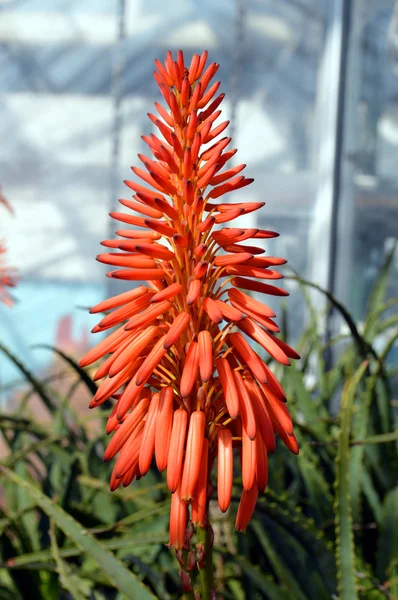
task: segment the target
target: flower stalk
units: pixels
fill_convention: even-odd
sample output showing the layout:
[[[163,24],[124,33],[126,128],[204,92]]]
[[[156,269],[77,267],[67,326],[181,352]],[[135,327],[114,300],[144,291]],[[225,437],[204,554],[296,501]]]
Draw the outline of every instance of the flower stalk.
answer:
[[[213,552],[212,548],[213,546],[211,525],[203,527],[199,526],[196,529],[198,541],[197,547],[198,555],[200,551],[200,560],[198,556],[198,564],[201,587],[201,600],[214,600],[215,596],[214,571],[213,562]]]

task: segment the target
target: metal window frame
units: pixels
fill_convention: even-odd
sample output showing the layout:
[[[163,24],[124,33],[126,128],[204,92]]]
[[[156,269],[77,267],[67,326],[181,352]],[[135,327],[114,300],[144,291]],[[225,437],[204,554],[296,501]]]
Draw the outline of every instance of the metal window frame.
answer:
[[[340,204],[342,155],[344,138],[344,117],[346,94],[347,59],[351,29],[352,0],[336,0],[330,3],[330,13],[327,22],[326,42],[322,59],[317,111],[317,118],[319,125],[318,135],[320,139],[318,162],[318,177],[312,224],[309,237],[310,279],[331,292],[335,291],[336,277],[339,212]],[[326,298],[317,294],[314,298],[318,307],[325,311],[327,303]],[[330,315],[326,313],[322,325],[326,336],[330,326]]]

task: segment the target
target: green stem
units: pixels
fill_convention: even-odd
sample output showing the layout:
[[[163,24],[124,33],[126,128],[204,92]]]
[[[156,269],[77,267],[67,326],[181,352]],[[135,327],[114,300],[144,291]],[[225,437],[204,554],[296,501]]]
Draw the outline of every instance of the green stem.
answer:
[[[211,541],[210,540],[210,528],[208,527],[203,528],[198,526],[197,530],[198,542],[203,543],[205,551],[205,564],[199,571],[201,586],[201,600],[211,600],[214,587],[213,557]]]
[[[183,569],[189,576],[191,582],[191,586],[192,588],[191,592],[185,592],[183,596],[183,600],[195,600],[194,593],[194,580],[193,573],[192,571],[188,571],[187,567],[188,565],[188,551],[185,549],[183,549],[182,554],[184,562],[185,567],[183,567]]]

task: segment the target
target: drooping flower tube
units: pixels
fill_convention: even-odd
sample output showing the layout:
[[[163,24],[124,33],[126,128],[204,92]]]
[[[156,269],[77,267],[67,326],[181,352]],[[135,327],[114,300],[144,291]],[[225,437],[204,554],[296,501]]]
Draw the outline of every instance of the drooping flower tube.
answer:
[[[279,338],[273,310],[250,295],[250,291],[273,296],[286,296],[288,292],[274,284],[283,276],[275,269],[286,260],[265,255],[257,241],[277,237],[276,232],[239,226],[239,217],[262,208],[264,202],[231,202],[224,197],[254,181],[241,174],[246,165],[227,167],[237,149],[229,149],[231,138],[222,135],[229,121],[216,124],[224,94],[217,95],[220,82],[210,83],[219,68],[215,62],[206,67],[207,52],[194,56],[187,67],[181,50],[175,60],[169,51],[164,64],[156,60],[155,78],[165,103],[155,105],[159,115],[148,114],[157,132],[144,137],[149,153],[137,155],[143,165],[131,169],[138,179],[124,182],[134,197],[118,200],[127,211],[110,213],[112,218],[121,223],[114,238],[101,242],[107,250],[96,259],[114,268],[107,277],[140,284],[91,308],[91,313],[105,313],[92,332],[113,331],[86,354],[79,364],[84,367],[103,359],[94,378],[102,381],[89,407],[95,407],[112,398],[114,403],[106,431],[113,434],[105,453],[105,461],[116,457],[110,487],[126,486],[146,473],[154,459],[160,472],[167,468],[167,484],[172,495],[170,522],[170,546],[180,550],[185,545],[188,518],[197,526],[207,525],[210,482],[213,466],[218,470],[217,494],[221,511],[227,511],[231,501],[235,449],[240,453],[243,490],[236,520],[236,530],[246,530],[258,496],[267,486],[268,455],[275,451],[275,432],[292,452],[299,453],[283,389],[255,348],[261,348],[276,361],[286,366],[299,355]]]

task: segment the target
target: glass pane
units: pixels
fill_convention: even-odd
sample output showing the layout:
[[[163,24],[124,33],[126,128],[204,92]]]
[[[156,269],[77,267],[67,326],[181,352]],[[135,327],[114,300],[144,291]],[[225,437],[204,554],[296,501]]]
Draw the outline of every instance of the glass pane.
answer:
[[[342,220],[340,224],[341,234],[351,245],[341,258],[349,268],[337,272],[339,295],[348,302],[357,319],[363,319],[371,288],[387,255],[391,250],[398,232],[398,62],[398,14],[393,14],[394,1],[376,3],[368,0],[356,3],[353,13],[354,34],[351,38],[350,61],[348,65],[346,113],[345,146],[342,156],[343,164],[343,183],[341,199]],[[392,263],[389,296],[398,296],[398,253]],[[352,254],[352,261],[349,260],[348,254]]]
[[[259,200],[268,202],[258,215],[249,215],[243,224],[279,230],[281,237],[266,245],[268,253],[288,257],[290,265],[305,277],[311,265],[308,242],[317,187],[319,138],[316,127],[320,116],[318,102],[323,56],[333,2],[310,0],[200,2],[181,0],[171,3],[126,1],[124,15],[119,12],[124,3],[65,0],[27,0],[0,4],[0,99],[2,107],[1,134],[3,142],[1,182],[5,195],[15,207],[16,217],[2,219],[1,228],[9,243],[9,263],[17,267],[22,278],[16,294],[20,303],[12,310],[1,309],[0,337],[13,349],[27,358],[31,343],[55,343],[60,322],[71,314],[73,335],[80,339],[80,331],[92,328],[91,318],[79,306],[89,306],[113,290],[105,276],[106,269],[95,261],[101,239],[111,236],[117,227],[107,215],[117,204],[117,199],[129,193],[121,181],[132,176],[129,166],[138,163],[137,152],[148,152],[140,136],[154,130],[146,115],[161,98],[152,75],[154,57],[164,58],[166,51],[183,48],[187,59],[207,47],[211,59],[220,63],[221,91],[226,93],[221,119],[229,119],[233,145],[240,149],[235,161],[248,163],[247,174],[255,178],[255,184],[231,196],[230,200]],[[303,309],[293,297],[295,330]],[[2,377],[8,379],[10,368],[4,364]],[[46,359],[38,356],[36,366],[42,367]],[[126,37],[118,42],[120,29]]]

